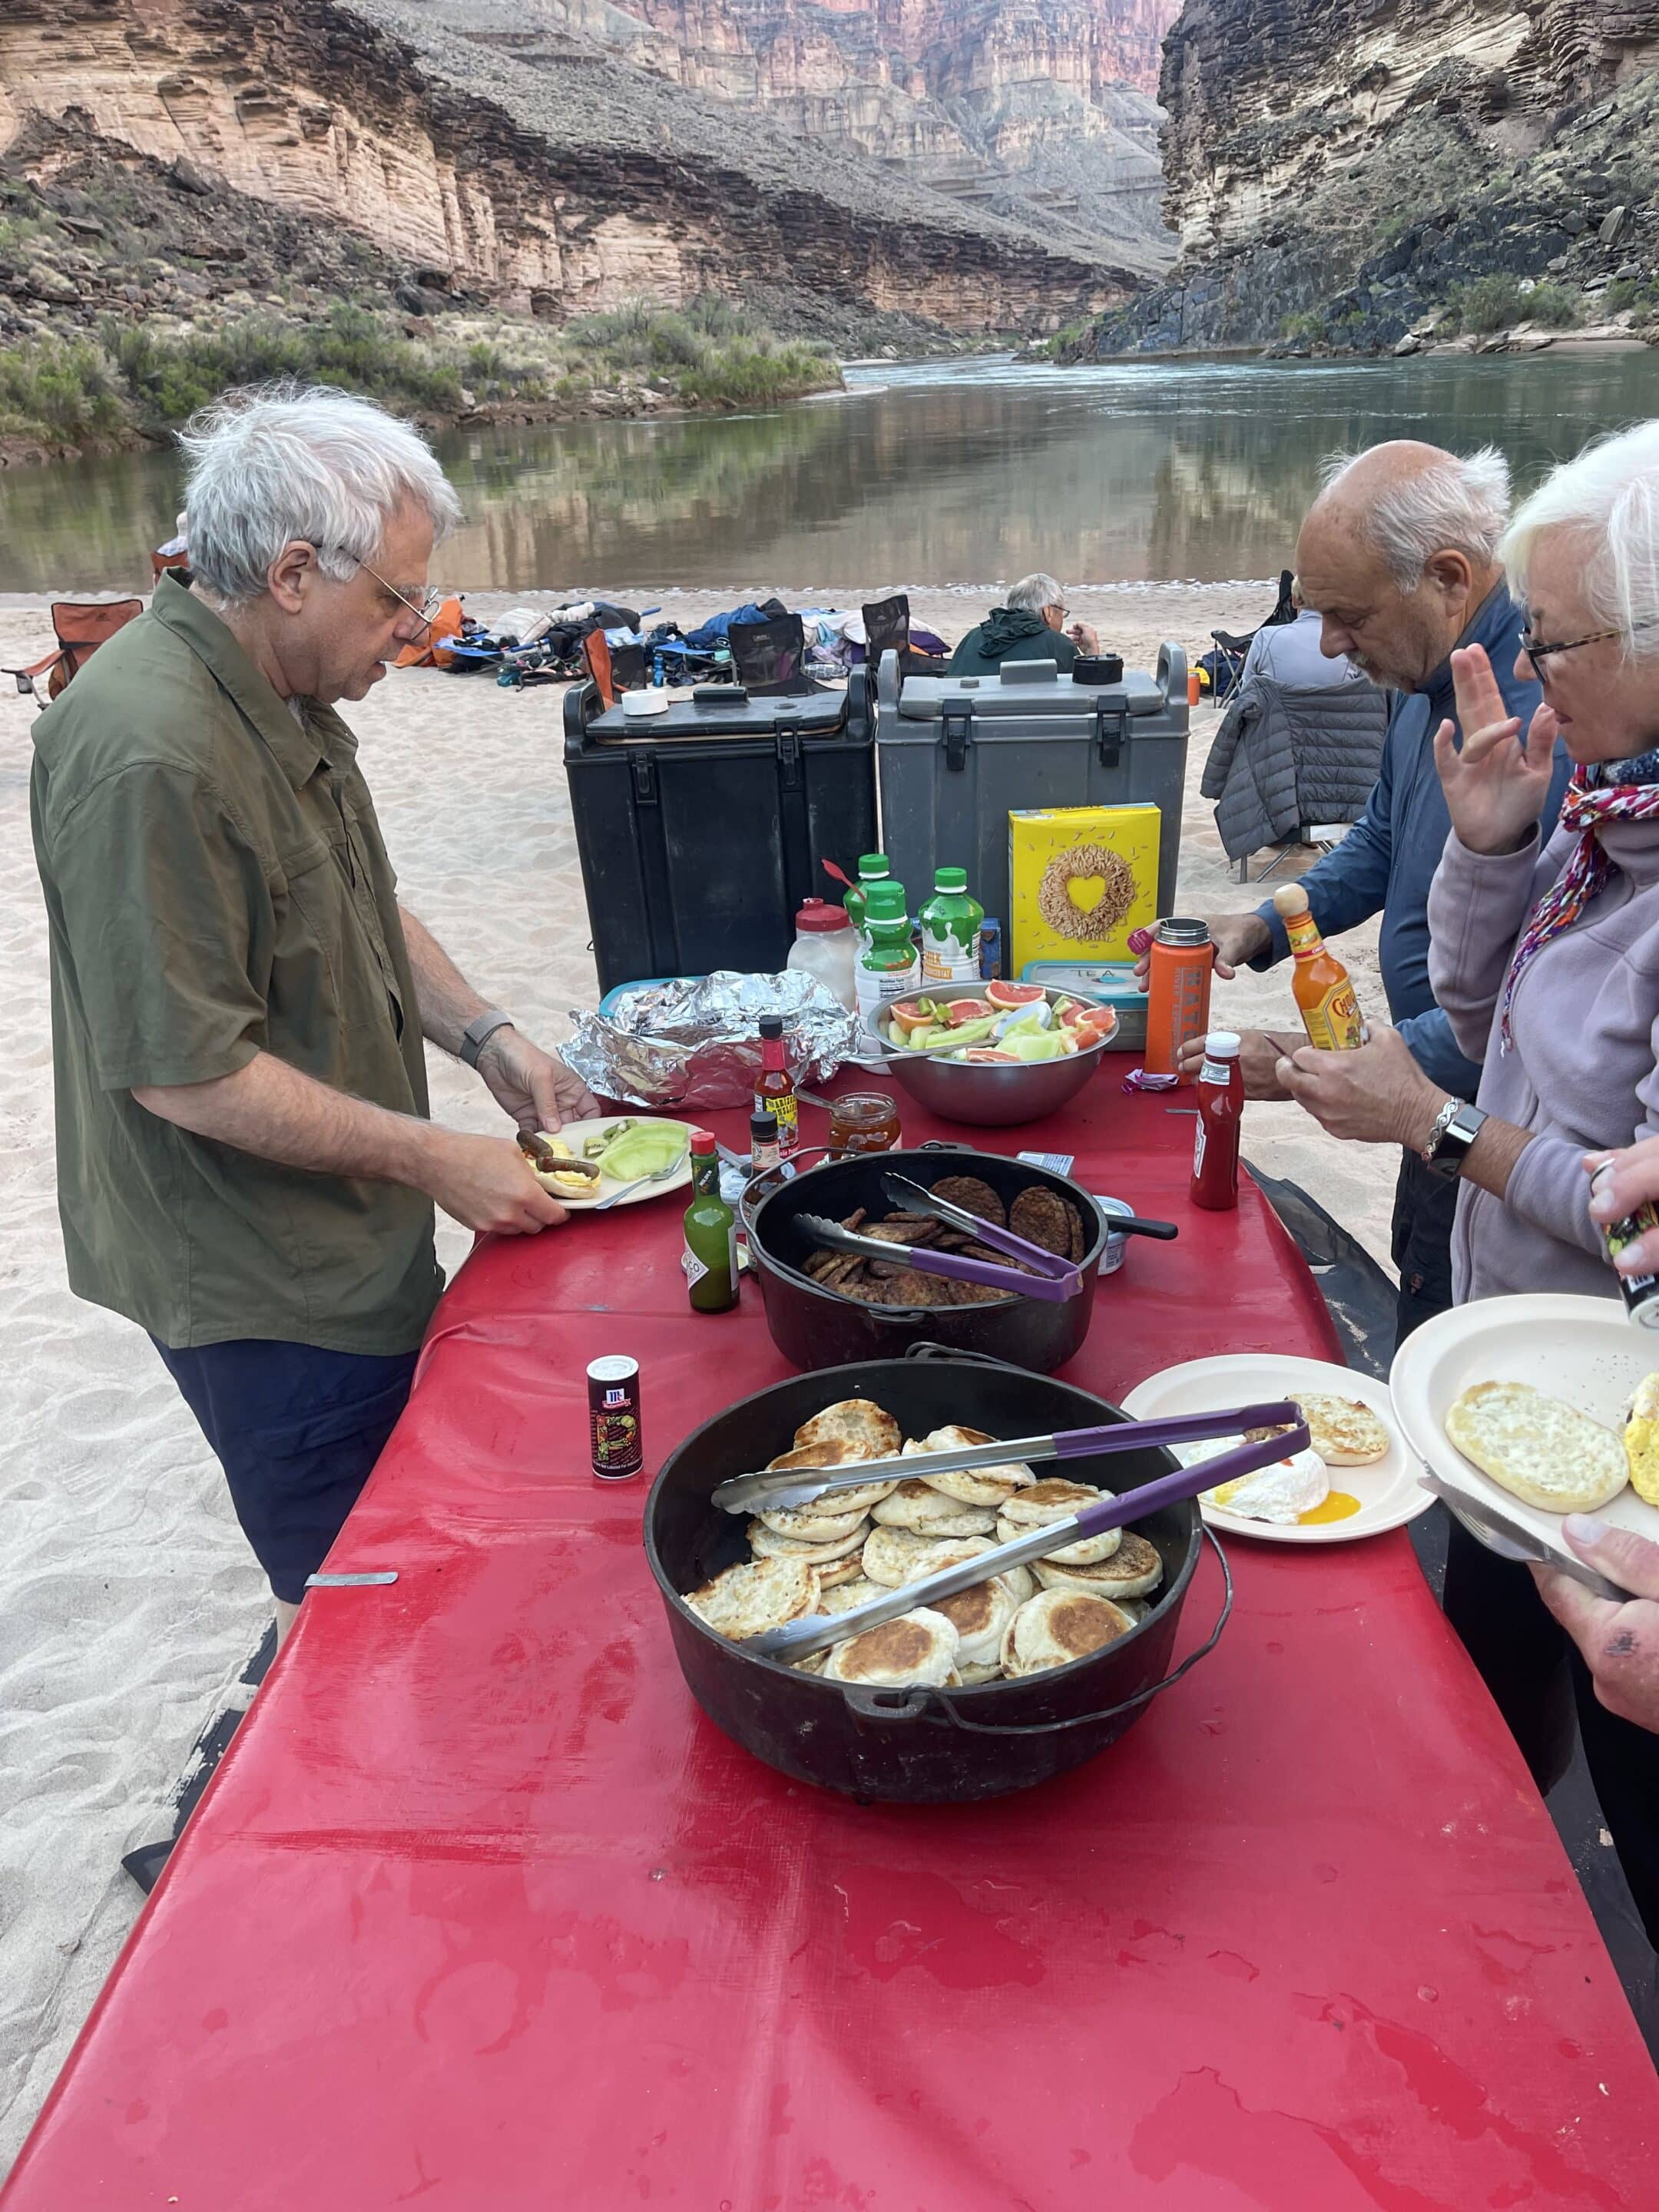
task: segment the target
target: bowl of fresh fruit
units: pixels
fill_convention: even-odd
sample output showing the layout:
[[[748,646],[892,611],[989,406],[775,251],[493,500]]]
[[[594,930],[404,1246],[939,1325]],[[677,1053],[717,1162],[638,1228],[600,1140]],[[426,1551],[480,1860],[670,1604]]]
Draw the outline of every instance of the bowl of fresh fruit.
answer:
[[[934,986],[880,1008],[865,1031],[866,1041],[905,1090],[939,1118],[981,1126],[1007,1126],[1041,1119],[1069,1102],[1096,1074],[1118,1020],[1114,1009],[1076,993],[1015,982],[994,981],[981,985]]]

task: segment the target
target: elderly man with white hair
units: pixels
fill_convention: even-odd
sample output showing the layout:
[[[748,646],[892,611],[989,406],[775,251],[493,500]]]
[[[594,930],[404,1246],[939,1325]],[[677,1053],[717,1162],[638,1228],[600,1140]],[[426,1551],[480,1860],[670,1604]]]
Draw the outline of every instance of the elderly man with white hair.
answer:
[[[1319,611],[1325,654],[1347,658],[1393,696],[1378,778],[1364,811],[1344,840],[1301,878],[1316,923],[1328,940],[1382,912],[1380,959],[1388,1007],[1406,1050],[1441,1095],[1473,1100],[1481,1072],[1436,1000],[1429,976],[1428,890],[1449,825],[1434,753],[1434,731],[1455,712],[1452,657],[1460,647],[1487,650],[1499,668],[1509,713],[1529,713],[1540,696],[1528,667],[1516,657],[1521,616],[1504,581],[1498,546],[1509,516],[1509,473],[1504,457],[1491,448],[1465,458],[1415,441],[1392,441],[1328,465],[1323,489],[1304,520],[1297,550],[1297,588],[1305,605]],[[1409,1147],[1402,1152],[1393,1219],[1393,1253],[1400,1274],[1396,1328],[1399,1338],[1451,1303],[1449,1248],[1455,1187]],[[1207,916],[1222,976],[1245,964],[1265,970],[1289,952],[1283,924],[1269,901],[1252,913]],[[1305,1042],[1297,1032],[1246,1032],[1242,1059],[1248,1097],[1285,1100],[1286,1056]],[[1535,813],[1552,822],[1568,771],[1565,757],[1543,767],[1533,795]]]
[[[1456,1302],[1540,1289],[1612,1297],[1617,1291],[1587,1199],[1585,1156],[1659,1137],[1659,421],[1605,440],[1555,470],[1516,514],[1501,546],[1512,590],[1526,611],[1514,665],[1541,682],[1542,701],[1523,726],[1479,641],[1452,656],[1462,746],[1448,718],[1434,740],[1450,823],[1429,900],[1431,981],[1462,1049],[1485,1066],[1474,1106],[1433,1079],[1389,1030],[1352,1054],[1295,1054],[1285,1084],[1337,1134],[1401,1145],[1449,1177],[1458,1194],[1452,1256]],[[1569,1540],[1631,1581],[1636,1603],[1592,1607],[1549,1575],[1540,1578],[1553,1609],[1582,1648],[1571,1657],[1580,1728],[1607,1820],[1652,1938],[1659,1944],[1659,1741],[1633,1721],[1658,1722],[1658,1663],[1648,1601],[1659,1589],[1650,1552],[1569,1523]],[[1446,1606],[1542,1783],[1565,1763],[1557,1686],[1565,1646],[1520,1570],[1480,1552],[1456,1531],[1447,1574]],[[1540,829],[1558,743],[1571,755],[1573,772],[1553,836]]]
[[[1062,586],[1054,576],[1040,571],[1020,580],[1009,590],[1006,605],[992,609],[985,621],[967,633],[956,649],[950,665],[951,675],[996,675],[1006,661],[1054,660],[1061,674],[1072,669],[1079,655],[1099,653],[1098,636],[1091,627],[1079,622],[1064,629],[1067,608]]]
[[[185,431],[192,593],[163,575],[150,609],[105,646],[36,725],[32,818],[50,926],[59,1202],[71,1287],[149,1331],[222,1462],[239,1518],[274,1590],[283,1634],[408,1397],[416,1351],[442,1285],[434,1249],[434,1202],[474,1231],[532,1232],[562,1221],[511,1138],[464,1135],[430,1122],[422,1039],[465,1060],[520,1127],[549,1127],[592,1105],[579,1081],[471,988],[430,934],[400,904],[354,738],[333,702],[362,698],[428,619],[428,561],[459,514],[455,495],[420,435],[370,404],[331,389],[284,386],[230,394]]]

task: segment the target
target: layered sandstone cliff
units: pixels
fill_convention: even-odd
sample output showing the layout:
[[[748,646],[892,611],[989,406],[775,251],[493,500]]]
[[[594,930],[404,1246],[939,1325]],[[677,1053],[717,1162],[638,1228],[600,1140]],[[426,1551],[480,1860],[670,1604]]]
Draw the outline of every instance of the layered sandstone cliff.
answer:
[[[1173,280],[1090,339],[1092,349],[1263,342],[1291,325],[1323,323],[1327,340],[1366,347],[1398,343],[1455,289],[1493,271],[1594,289],[1622,271],[1649,272],[1658,240],[1651,204],[1659,173],[1655,91],[1659,64],[1659,0],[1188,0],[1166,42],[1161,82],[1167,216],[1178,231],[1182,258]]]
[[[1030,222],[1059,242],[1087,251],[1133,246],[1146,268],[1166,266],[1171,251],[1162,218],[1155,96],[1162,40],[1179,0],[878,0],[858,6],[820,0],[634,0],[626,12],[605,0],[530,0],[525,15],[561,23],[701,94],[754,111],[798,140],[850,149],[971,205]]]
[[[814,309],[898,310],[958,332],[1047,326],[1126,292],[1135,267],[1054,248],[1029,227],[958,203],[854,152],[799,139],[629,61],[527,1],[269,0],[256,9],[222,0],[9,0],[0,13],[0,155],[27,132],[69,125],[82,141],[186,167],[205,183],[326,226],[343,226],[428,287],[558,318],[643,293],[672,302],[709,289],[738,295],[810,326]]]

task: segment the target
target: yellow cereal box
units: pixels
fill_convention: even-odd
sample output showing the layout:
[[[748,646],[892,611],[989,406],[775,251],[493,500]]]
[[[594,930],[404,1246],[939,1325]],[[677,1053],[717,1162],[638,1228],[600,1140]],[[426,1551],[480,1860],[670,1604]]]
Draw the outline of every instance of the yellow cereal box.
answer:
[[[1126,957],[1129,932],[1155,921],[1161,811],[1152,804],[1010,811],[1010,948],[1005,972],[1017,977],[1031,961],[1060,958],[1100,960]]]

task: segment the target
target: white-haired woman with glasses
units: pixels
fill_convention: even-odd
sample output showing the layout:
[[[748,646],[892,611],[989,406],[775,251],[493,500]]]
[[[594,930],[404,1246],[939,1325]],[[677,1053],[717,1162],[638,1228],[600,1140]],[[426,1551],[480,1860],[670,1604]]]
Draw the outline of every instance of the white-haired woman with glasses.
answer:
[[[404,1406],[423,1331],[443,1284],[434,1251],[434,1201],[474,1231],[531,1232],[562,1220],[512,1138],[443,1130],[428,1119],[424,1042],[468,1062],[521,1130],[592,1107],[581,1083],[471,988],[428,931],[400,904],[354,738],[333,702],[362,699],[428,620],[428,563],[459,510],[434,455],[411,427],[338,390],[283,386],[232,394],[193,421],[184,435],[193,594],[163,575],[150,610],[101,648],[36,726],[33,818],[51,937],[59,1196],[72,1287],[148,1330],[225,1469],[237,1515],[271,1584],[283,1633]]]
[[[1390,1034],[1355,1055],[1371,1091],[1364,1123],[1337,1132],[1407,1144],[1462,1182],[1452,1248],[1456,1300],[1542,1290],[1617,1295],[1587,1203],[1584,1154],[1659,1135],[1659,421],[1604,440],[1556,469],[1514,516],[1501,548],[1513,592],[1527,611],[1517,666],[1535,670],[1544,696],[1527,730],[1506,714],[1488,658],[1478,647],[1454,655],[1462,750],[1443,726],[1436,754],[1453,830],[1430,892],[1431,982],[1465,1053],[1485,1062],[1475,1109],[1462,1108],[1426,1080]],[[1520,1570],[1490,1558],[1455,1529],[1445,1602],[1541,1781],[1559,1767],[1564,1739],[1549,1723],[1563,1643]],[[1659,1942],[1659,1739],[1610,1711],[1575,1653],[1579,1718],[1603,1808],[1650,1934]],[[1555,832],[1540,850],[1538,820],[1558,734],[1575,764]],[[1648,1711],[1606,1671],[1622,1654],[1598,1651],[1595,1679],[1623,1712]],[[1290,1087],[1317,1098],[1328,1083],[1317,1055],[1298,1054]]]

